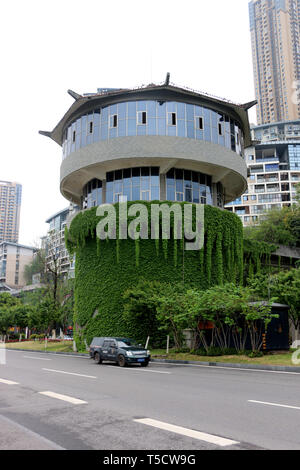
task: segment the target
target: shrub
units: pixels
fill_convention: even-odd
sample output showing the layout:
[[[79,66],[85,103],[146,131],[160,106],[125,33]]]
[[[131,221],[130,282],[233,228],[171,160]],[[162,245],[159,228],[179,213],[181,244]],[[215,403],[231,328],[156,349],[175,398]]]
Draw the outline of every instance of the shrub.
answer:
[[[206,356],[207,354],[205,349],[203,348],[198,348],[200,349],[195,349],[190,351],[191,354],[199,356]]]
[[[249,358],[254,358],[263,357],[263,355],[264,355],[262,351],[252,351],[246,354]]]
[[[223,355],[237,355],[238,353],[236,349],[234,348],[226,348],[224,349],[223,350]]]
[[[178,348],[173,350],[175,351],[173,352],[178,353],[189,353],[192,351],[188,348]]]
[[[223,354],[223,350],[221,348],[217,347],[209,347],[207,351],[207,356],[222,356]]]

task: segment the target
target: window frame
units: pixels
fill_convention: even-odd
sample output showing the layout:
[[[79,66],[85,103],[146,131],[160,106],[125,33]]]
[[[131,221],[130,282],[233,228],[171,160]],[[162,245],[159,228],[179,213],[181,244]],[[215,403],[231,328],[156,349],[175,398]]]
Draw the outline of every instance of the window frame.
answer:
[[[114,113],[115,114],[110,114],[109,117],[109,129],[117,129],[118,127],[118,114]],[[116,120],[116,124],[115,126],[115,122]]]

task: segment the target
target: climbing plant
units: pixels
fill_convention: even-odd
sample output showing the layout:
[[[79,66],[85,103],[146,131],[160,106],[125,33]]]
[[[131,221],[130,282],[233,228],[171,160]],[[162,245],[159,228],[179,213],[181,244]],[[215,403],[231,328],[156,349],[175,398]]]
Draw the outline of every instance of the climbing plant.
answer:
[[[241,220],[234,214],[209,206],[204,206],[204,247],[199,251],[185,251],[185,240],[174,240],[175,218],[172,214],[170,221],[170,239],[165,239],[162,224],[162,215],[160,214],[158,226],[153,230],[160,235],[158,240],[151,240],[151,205],[160,203],[142,201],[148,212],[148,239],[120,239],[119,234],[119,204],[114,205],[116,212],[116,239],[100,240],[96,235],[97,225],[105,216],[96,216],[97,208],[92,208],[78,214],[73,220],[65,236],[67,249],[71,253],[76,253],[75,284],[75,308],[74,317],[75,335],[79,345],[85,339],[89,343],[93,336],[116,335],[135,336],[135,324],[123,316],[123,293],[138,282],[140,278],[152,281],[179,283],[191,288],[206,289],[214,285],[221,285],[225,282],[243,283],[243,232]],[[196,217],[196,205],[193,206],[192,224],[195,229]],[[128,225],[136,219],[132,216],[128,216]],[[128,202],[128,211],[137,202]],[[183,210],[186,203],[179,203]],[[184,220],[182,215],[182,228],[184,231]],[[170,207],[175,203],[165,202]]]

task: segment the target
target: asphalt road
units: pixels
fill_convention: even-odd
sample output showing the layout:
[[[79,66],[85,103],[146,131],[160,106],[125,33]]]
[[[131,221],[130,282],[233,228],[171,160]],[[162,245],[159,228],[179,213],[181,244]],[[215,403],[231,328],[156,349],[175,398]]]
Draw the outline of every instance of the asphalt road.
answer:
[[[300,449],[300,374],[290,373],[216,368],[212,367],[150,363],[148,369],[137,366],[122,368],[110,363],[99,365],[89,358],[17,351],[6,351],[6,363],[0,366],[0,449],[14,450],[31,449],[168,450],[241,449]]]

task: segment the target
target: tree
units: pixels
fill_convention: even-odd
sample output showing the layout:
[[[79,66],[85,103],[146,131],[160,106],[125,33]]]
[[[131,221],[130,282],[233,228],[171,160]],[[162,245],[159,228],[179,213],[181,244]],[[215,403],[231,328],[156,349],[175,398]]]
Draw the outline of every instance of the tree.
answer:
[[[267,331],[269,325],[273,317],[274,318],[278,318],[278,314],[272,314],[271,306],[273,302],[273,299],[269,301],[261,302],[249,302],[249,298],[248,301],[243,303],[242,307],[241,314],[244,317],[246,326],[249,333],[252,348],[252,352],[260,351],[263,343],[262,335],[263,331]]]
[[[200,340],[207,352],[210,346],[217,346],[224,350],[230,346],[230,340],[232,337],[236,350],[244,351],[247,337],[249,333],[253,352],[261,348],[261,338],[262,328],[267,328],[271,320],[274,316],[271,312],[271,305],[273,298],[268,302],[263,303],[251,302],[257,298],[251,289],[231,284],[226,284],[222,286],[215,286],[206,291],[199,292],[195,291],[189,291],[186,298],[190,317],[199,334]],[[211,339],[211,345],[207,344],[207,336],[205,332],[205,323],[209,321],[213,323]]]
[[[20,304],[20,300],[17,298],[12,296],[10,293],[6,292],[2,292],[1,294],[0,292],[0,311],[2,307],[11,307]]]
[[[296,339],[298,339],[300,331],[300,267],[286,271],[282,271],[276,274],[268,276],[259,275],[254,277],[250,282],[249,280],[251,289],[261,298],[270,298],[271,296],[277,301],[281,303],[289,305],[289,319],[295,329],[296,335]]]
[[[4,292],[0,294],[0,330],[2,334],[6,335],[10,327],[14,326],[14,308],[20,304],[20,300],[14,297],[9,293]]]
[[[2,307],[0,310],[0,331],[2,335],[7,335],[8,329],[14,325],[14,318],[12,313],[11,308],[7,307]]]
[[[129,331],[134,331],[135,339],[141,342],[145,342],[148,336],[150,336],[152,344],[160,345],[159,322],[156,315],[157,311],[157,299],[159,293],[163,291],[164,285],[157,281],[148,281],[141,279],[137,285],[125,291],[123,295],[124,303],[123,317]]]
[[[27,286],[32,284],[32,278],[34,274],[40,274],[41,278],[41,282],[44,282],[45,278],[45,250],[41,249],[40,249],[35,252],[32,262],[28,264],[27,264],[24,269],[24,275]]]
[[[156,309],[156,317],[160,324],[159,329],[172,333],[176,348],[182,347],[183,338],[182,334],[182,330],[187,327],[188,324],[186,316],[186,307],[185,290],[182,284],[165,284],[163,290],[156,297],[157,304]]]
[[[263,217],[260,220],[259,224],[251,227],[244,228],[244,237],[247,239],[261,241],[273,244],[280,244],[293,247],[300,246],[300,204],[289,207],[284,207],[280,209],[273,209],[265,213]]]
[[[237,349],[242,349],[245,342],[245,332],[240,325],[240,313],[242,309],[243,301],[245,294],[245,289],[239,286],[232,284],[226,284],[222,286],[215,286],[205,291],[189,291],[187,294],[188,311],[196,328],[201,342],[206,351],[211,347],[217,346],[224,350],[230,346],[230,340],[232,336],[234,340],[237,333],[240,337],[239,341],[235,342]],[[206,330],[207,322],[212,323],[210,343],[209,345]]]

